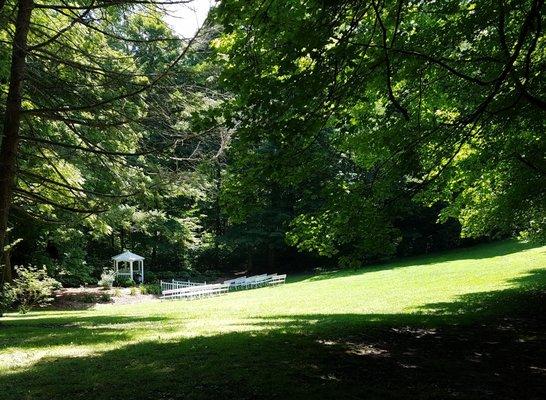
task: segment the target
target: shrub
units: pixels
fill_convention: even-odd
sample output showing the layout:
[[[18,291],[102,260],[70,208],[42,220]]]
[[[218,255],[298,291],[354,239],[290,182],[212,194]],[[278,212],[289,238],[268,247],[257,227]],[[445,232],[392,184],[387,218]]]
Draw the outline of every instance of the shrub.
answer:
[[[120,297],[121,295],[122,294],[120,289],[119,288],[115,288],[114,292],[114,296],[116,297]]]
[[[216,280],[221,275],[218,271],[212,270],[207,270],[202,272],[198,271],[194,271],[193,276],[192,275],[193,280],[201,282],[203,281],[210,282]]]
[[[82,294],[75,296],[74,295],[74,300],[77,301],[84,303],[93,303],[97,302],[97,295],[92,293],[82,293]]]
[[[158,275],[154,272],[150,271],[146,271],[145,274],[145,281],[151,283],[158,281]]]
[[[120,287],[131,287],[135,285],[135,284],[134,280],[126,278],[122,278],[116,277],[114,283],[115,286]]]
[[[102,303],[111,301],[111,295],[106,292],[99,293],[89,292],[85,292],[81,293],[78,293],[65,296],[65,299],[76,302],[83,303],[93,304],[94,303]]]
[[[111,289],[113,286],[115,279],[115,272],[110,270],[106,270],[108,271],[104,271],[101,275],[101,279],[97,283],[105,289]]]
[[[58,281],[65,287],[77,287],[96,282],[96,278],[92,276],[94,269],[94,265],[89,264],[86,260],[87,256],[85,248],[86,246],[86,239],[85,234],[81,231],[76,229],[68,228],[53,233],[52,242],[54,242],[59,253],[59,257],[56,261],[46,256],[42,259],[47,268],[49,275]]]
[[[186,279],[187,275],[182,271],[160,271],[156,273],[156,279],[162,280],[181,279]],[[149,277],[149,272],[148,275]]]
[[[112,296],[108,293],[101,293],[100,297],[100,301],[103,302],[110,302],[112,300]]]
[[[50,303],[53,299],[53,290],[61,287],[60,283],[47,275],[46,267],[40,269],[32,267],[27,267],[19,266],[15,268],[18,277],[9,285],[9,290],[13,299],[12,306],[17,307],[20,312],[25,313],[37,306],[44,306]]]
[[[4,284],[0,286],[0,317],[2,316],[4,312],[8,311],[12,306],[15,300],[15,294],[13,288],[8,284]]]
[[[50,268],[50,274],[65,287],[78,287],[80,286],[94,283],[96,278],[92,277],[91,273],[93,272],[93,266],[89,265],[86,261],[78,258],[65,258],[62,262],[53,264]]]
[[[144,284],[140,286],[141,294],[147,294],[160,295],[161,293],[161,288],[159,284],[155,283],[156,284]]]
[[[130,290],[130,295],[134,296],[137,295],[137,288],[134,286],[132,286]]]
[[[203,282],[205,281],[210,282],[216,280],[221,274],[220,272],[213,270],[200,271],[185,269],[174,271],[159,271],[155,273],[148,272],[146,276],[146,281],[151,282],[160,280],[169,281],[173,279],[183,281],[188,280],[196,282]],[[151,277],[155,278],[153,281]]]

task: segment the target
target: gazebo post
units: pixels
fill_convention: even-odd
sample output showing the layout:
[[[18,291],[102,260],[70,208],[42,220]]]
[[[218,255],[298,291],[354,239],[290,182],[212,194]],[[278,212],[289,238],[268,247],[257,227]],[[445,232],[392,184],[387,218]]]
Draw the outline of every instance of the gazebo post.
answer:
[[[135,280],[133,278],[133,261],[131,261],[133,260],[129,261],[130,269],[130,274],[131,280]]]
[[[141,267],[141,283],[144,283],[144,260],[142,260],[140,261]]]

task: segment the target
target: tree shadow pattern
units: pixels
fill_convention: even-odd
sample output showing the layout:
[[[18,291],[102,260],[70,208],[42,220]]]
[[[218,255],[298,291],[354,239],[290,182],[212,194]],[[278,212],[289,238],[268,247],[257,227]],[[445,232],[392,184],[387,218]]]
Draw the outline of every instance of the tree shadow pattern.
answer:
[[[514,281],[509,289],[461,296],[456,302],[425,305],[419,313],[397,314],[333,314],[291,315],[255,319],[255,330],[198,337],[165,342],[151,341],[134,344],[93,356],[44,359],[29,368],[0,376],[0,399],[233,399],[506,399],[543,399],[546,391],[546,270],[536,270]],[[95,317],[78,321],[68,318],[55,324],[68,324],[67,328],[81,329],[87,324],[113,325],[111,333],[106,328],[94,339],[81,339],[91,344],[95,340],[109,341],[118,333],[115,325],[145,320],[120,317]],[[60,342],[72,340],[70,329],[61,329],[56,340]],[[20,344],[42,344],[41,338],[22,337]]]

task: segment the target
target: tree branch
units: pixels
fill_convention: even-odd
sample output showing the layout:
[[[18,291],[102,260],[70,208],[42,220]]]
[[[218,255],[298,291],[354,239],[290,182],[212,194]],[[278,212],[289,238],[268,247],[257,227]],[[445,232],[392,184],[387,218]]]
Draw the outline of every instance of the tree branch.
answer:
[[[409,120],[410,118],[408,111],[402,106],[396,98],[393,92],[392,85],[392,71],[390,59],[388,50],[387,37],[387,30],[383,22],[377,5],[374,0],[371,1],[371,2],[375,12],[376,18],[379,23],[382,35],[382,41],[384,53],[385,63],[386,84],[387,86],[388,96],[391,102],[399,112],[403,115],[404,119]]]
[[[69,206],[58,203],[39,195],[20,188],[14,188],[14,192],[15,192],[30,200],[36,200],[44,204],[46,204],[68,211],[76,213],[96,214],[108,211],[108,209],[97,209],[99,208],[91,209],[86,209]]]

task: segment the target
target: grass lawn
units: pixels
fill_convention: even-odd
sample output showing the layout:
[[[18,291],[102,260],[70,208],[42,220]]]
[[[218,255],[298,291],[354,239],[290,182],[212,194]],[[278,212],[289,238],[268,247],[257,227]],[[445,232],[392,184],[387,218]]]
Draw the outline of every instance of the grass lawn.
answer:
[[[0,320],[0,399],[104,399],[301,398],[437,399],[442,398],[543,399],[546,391],[546,246],[540,247],[510,241],[395,262],[365,269],[294,277],[283,286],[231,293],[225,296],[195,301],[150,302],[139,305],[100,305],[84,311],[36,311],[25,315],[9,314]]]

